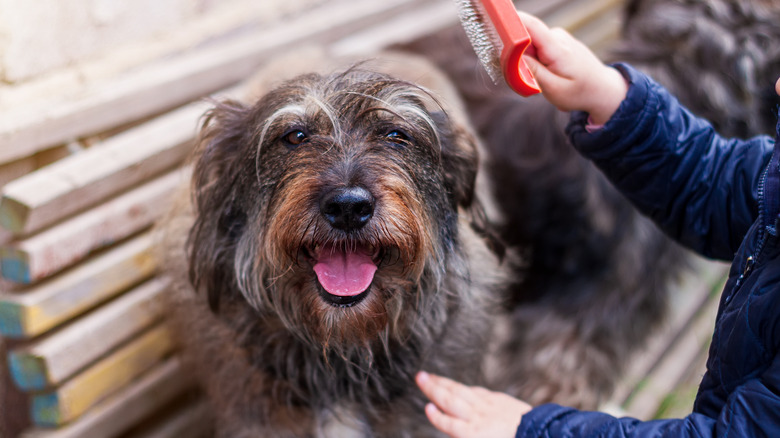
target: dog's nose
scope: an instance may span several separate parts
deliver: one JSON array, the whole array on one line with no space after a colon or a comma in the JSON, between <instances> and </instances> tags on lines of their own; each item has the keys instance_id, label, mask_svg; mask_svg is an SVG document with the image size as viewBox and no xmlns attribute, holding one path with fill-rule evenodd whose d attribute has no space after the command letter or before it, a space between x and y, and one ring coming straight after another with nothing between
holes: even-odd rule
<instances>
[{"instance_id":1,"label":"dog's nose","mask_svg":"<svg viewBox=\"0 0 780 438\"><path fill-rule=\"evenodd\" d=\"M361 187L349 187L345 188L336 189L326 194L320 201L320 210L325 219L335 228L345 231L356 231L366 225L373 215L374 209L374 198L367 190Z\"/></svg>"}]
</instances>

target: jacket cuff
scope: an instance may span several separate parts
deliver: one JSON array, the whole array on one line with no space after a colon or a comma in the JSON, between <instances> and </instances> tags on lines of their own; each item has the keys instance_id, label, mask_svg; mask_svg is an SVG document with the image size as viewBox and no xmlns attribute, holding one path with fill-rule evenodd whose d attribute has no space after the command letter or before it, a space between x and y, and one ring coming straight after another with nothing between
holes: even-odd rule
<instances>
[{"instance_id":1,"label":"jacket cuff","mask_svg":"<svg viewBox=\"0 0 780 438\"><path fill-rule=\"evenodd\" d=\"M515 436L517 438L532 438L548 436L546 432L550 423L563 416L576 410L572 408L565 407L551 403L538 406L534 408L523 416Z\"/></svg>"},{"instance_id":2,"label":"jacket cuff","mask_svg":"<svg viewBox=\"0 0 780 438\"><path fill-rule=\"evenodd\" d=\"M657 111L658 101L652 97L651 88L657 85L648 77L627 64L621 63L611 65L621 73L628 83L629 87L626 96L610 119L604 124L603 128L596 131L590 132L586 129L589 114L581 111L572 111L569 123L566 128L566 133L574 147L586 154L594 152L624 140L627 132L641 132L642 127L637 124L647 124L649 117L643 117L643 114Z\"/></svg>"}]
</instances>

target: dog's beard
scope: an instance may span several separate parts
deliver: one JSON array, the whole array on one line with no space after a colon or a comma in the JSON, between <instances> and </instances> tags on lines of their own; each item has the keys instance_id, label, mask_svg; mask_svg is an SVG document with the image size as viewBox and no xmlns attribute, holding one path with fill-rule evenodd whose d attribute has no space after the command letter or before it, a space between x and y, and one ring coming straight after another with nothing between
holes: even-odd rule
<instances>
[{"instance_id":1,"label":"dog's beard","mask_svg":"<svg viewBox=\"0 0 780 438\"><path fill-rule=\"evenodd\" d=\"M422 326L420 318L426 314L439 294L447 257L442 251L424 252L433 245L426 243L432 237L423 224L422 215L408 211L403 215L407 221L393 215L394 224L384 223L381 211L370 226L350 238L345 238L322 225L312 226L317 217L302 215L295 221L289 217L281 217L270 220L266 229L258 225L258 232L247 232L238 245L236 256L240 291L262 318L278 319L287 330L313 348L324 352L335 351L342 355L354 347L362 350L387 349L391 342L403 342ZM344 286L345 291L332 290L345 282L357 284ZM336 280L323 278L329 274L344 277ZM334 267L322 267L329 263L338 265Z\"/></svg>"}]
</instances>

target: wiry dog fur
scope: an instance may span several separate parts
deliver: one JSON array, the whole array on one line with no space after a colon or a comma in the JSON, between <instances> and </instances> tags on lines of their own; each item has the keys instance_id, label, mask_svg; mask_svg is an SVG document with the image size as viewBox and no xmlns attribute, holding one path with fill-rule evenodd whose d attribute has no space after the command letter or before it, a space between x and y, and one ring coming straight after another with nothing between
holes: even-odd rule
<instances>
[{"instance_id":1,"label":"wiry dog fur","mask_svg":"<svg viewBox=\"0 0 780 438\"><path fill-rule=\"evenodd\" d=\"M184 212L169 224L168 233L174 236L169 257L179 293L176 305L183 341L194 357L210 398L218 410L218 435L231 437L256 436L435 436L423 413L424 399L413 383L413 375L422 368L474 384L486 384L483 368L501 295L509 277L488 231L475 187L478 163L477 140L456 114L420 86L359 66L335 73L302 75L267 92L253 105L223 101L207 117L193 172L191 213ZM313 268L324 251L369 252L378 267L368 290L357 297L338 297L327 292ZM374 200L372 216L363 226L345 227L328 219L327 200L331 192L358 187ZM430 66L406 56L404 67L415 66L412 70L437 75ZM187 235L186 254L176 253ZM198 293L193 295L187 277Z\"/></svg>"}]
</instances>

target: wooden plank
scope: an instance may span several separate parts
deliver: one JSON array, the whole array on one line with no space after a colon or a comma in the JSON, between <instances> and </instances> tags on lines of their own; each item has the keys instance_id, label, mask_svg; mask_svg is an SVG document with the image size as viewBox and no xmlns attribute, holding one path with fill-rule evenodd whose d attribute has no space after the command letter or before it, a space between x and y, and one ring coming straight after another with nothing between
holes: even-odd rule
<instances>
[{"instance_id":1,"label":"wooden plank","mask_svg":"<svg viewBox=\"0 0 780 438\"><path fill-rule=\"evenodd\" d=\"M585 44L592 50L598 54L605 53L607 48L619 40L622 23L622 10L616 3L612 8L603 10L598 16L592 17L591 21L581 23L576 30L572 32L574 36Z\"/></svg>"},{"instance_id":2,"label":"wooden plank","mask_svg":"<svg viewBox=\"0 0 780 438\"><path fill-rule=\"evenodd\" d=\"M183 406L171 415L160 422L142 430L136 433L129 434L126 438L178 438L182 437L193 438L198 438L207 436L211 436L210 430L211 422L211 411L206 401L200 400Z\"/></svg>"},{"instance_id":3,"label":"wooden plank","mask_svg":"<svg viewBox=\"0 0 780 438\"><path fill-rule=\"evenodd\" d=\"M12 241L13 239L13 234L10 232L0 227L0 245L4 245ZM0 290L2 290L2 285L0 285Z\"/></svg>"},{"instance_id":4,"label":"wooden plank","mask_svg":"<svg viewBox=\"0 0 780 438\"><path fill-rule=\"evenodd\" d=\"M676 341L664 355L662 360L644 380L639 386L639 390L632 395L624 407L629 416L645 420L650 420L654 417L666 396L674 390L678 383L682 381L691 368L706 350L712 336L719 303L719 297L714 295L701 310L692 324Z\"/></svg>"},{"instance_id":5,"label":"wooden plank","mask_svg":"<svg viewBox=\"0 0 780 438\"><path fill-rule=\"evenodd\" d=\"M62 329L30 345L10 351L8 363L16 385L26 391L35 391L58 385L136 334L146 329L161 318L164 310L162 295L171 283L166 278L154 278Z\"/></svg>"},{"instance_id":6,"label":"wooden plank","mask_svg":"<svg viewBox=\"0 0 780 438\"><path fill-rule=\"evenodd\" d=\"M0 121L0 144L13 146L0 149L0 163L27 156L43 148L62 143L167 110L241 81L250 75L271 56L305 42L324 44L387 19L397 14L409 11L433 0L410 0L356 1L343 0L329 2L281 21L275 26L263 26L252 32L219 45L210 45L200 50L149 66L88 90L82 99L69 99L41 110L25 110L15 113L6 113Z\"/></svg>"},{"instance_id":7,"label":"wooden plank","mask_svg":"<svg viewBox=\"0 0 780 438\"><path fill-rule=\"evenodd\" d=\"M28 428L30 424L27 405L28 405L28 397L14 385L4 359L10 346L7 341L0 336L0 437L5 438L17 437L24 429Z\"/></svg>"},{"instance_id":8,"label":"wooden plank","mask_svg":"<svg viewBox=\"0 0 780 438\"><path fill-rule=\"evenodd\" d=\"M45 150L34 155L34 157L36 164L36 169L49 165L76 152L83 150L83 147L77 143L72 143L65 146L60 146Z\"/></svg>"},{"instance_id":9,"label":"wooden plank","mask_svg":"<svg viewBox=\"0 0 780 438\"><path fill-rule=\"evenodd\" d=\"M454 2L449 1L445 3L435 3L419 9L412 14L403 15L372 27L360 32L352 34L334 43L330 48L332 53L337 56L375 55L376 51L393 44L399 44L406 43L430 33L438 31L459 22L457 16L457 12Z\"/></svg>"},{"instance_id":10,"label":"wooden plank","mask_svg":"<svg viewBox=\"0 0 780 438\"><path fill-rule=\"evenodd\" d=\"M414 12L387 19L384 23L375 25L336 41L329 47L331 53L337 56L375 55L378 50L397 44L402 44L460 23L458 19L456 6L454 2L437 2L421 6ZM532 14L543 16L566 2L566 0L527 0L517 2L517 7Z\"/></svg>"},{"instance_id":11,"label":"wooden plank","mask_svg":"<svg viewBox=\"0 0 780 438\"><path fill-rule=\"evenodd\" d=\"M152 275L156 267L152 238L148 233L120 245L86 262L27 291L18 293L0 293L0 334L10 338L30 338L41 334L111 298Z\"/></svg>"},{"instance_id":12,"label":"wooden plank","mask_svg":"<svg viewBox=\"0 0 780 438\"><path fill-rule=\"evenodd\" d=\"M90 253L119 241L151 225L165 210L165 206L169 204L172 192L189 176L186 171L177 170L107 202L31 237L0 247L0 266L3 278L18 283L27 284L37 282L87 257Z\"/></svg>"},{"instance_id":13,"label":"wooden plank","mask_svg":"<svg viewBox=\"0 0 780 438\"><path fill-rule=\"evenodd\" d=\"M78 418L98 402L113 394L159 362L171 351L174 345L172 334L165 325L160 325L138 337L67 382L52 392L36 394L32 397L32 418L35 425L43 427L57 427Z\"/></svg>"},{"instance_id":14,"label":"wooden plank","mask_svg":"<svg viewBox=\"0 0 780 438\"><path fill-rule=\"evenodd\" d=\"M35 158L29 157L12 162L0 165L0 187L20 177L32 172L36 169L37 162Z\"/></svg>"},{"instance_id":15,"label":"wooden plank","mask_svg":"<svg viewBox=\"0 0 780 438\"><path fill-rule=\"evenodd\" d=\"M729 268L723 263L709 261L702 258L695 258L694 269L686 274L681 284L670 293L670 314L667 321L650 339L646 348L639 354L632 358L626 372L621 381L612 395L610 403L617 406L623 406L634 391L641 385L643 381L663 359L678 337L691 325L699 311L714 298L716 302Z\"/></svg>"},{"instance_id":16,"label":"wooden plank","mask_svg":"<svg viewBox=\"0 0 780 438\"><path fill-rule=\"evenodd\" d=\"M52 163L68 155L67 147L57 147L43 151L33 156L22 158L18 160L0 165L0 188L8 183L32 172L39 168Z\"/></svg>"},{"instance_id":17,"label":"wooden plank","mask_svg":"<svg viewBox=\"0 0 780 438\"><path fill-rule=\"evenodd\" d=\"M142 376L138 380L97 405L72 423L57 429L34 428L23 433L21 438L111 438L119 435L147 417L158 411L186 390L191 383L186 372L183 372L179 358L172 357Z\"/></svg>"},{"instance_id":18,"label":"wooden plank","mask_svg":"<svg viewBox=\"0 0 780 438\"><path fill-rule=\"evenodd\" d=\"M0 225L17 234L29 234L150 178L180 163L189 154L199 118L210 106L204 103L196 103L184 107L120 134L83 152L65 158L49 166L14 181L5 186L0 204Z\"/></svg>"},{"instance_id":19,"label":"wooden plank","mask_svg":"<svg viewBox=\"0 0 780 438\"><path fill-rule=\"evenodd\" d=\"M706 369L706 364L708 357L708 351L703 349L686 372L684 378L679 382L675 386L671 393L665 395L661 401L656 413L653 415L655 419L670 418L684 418L692 412L694 403L702 377Z\"/></svg>"},{"instance_id":20,"label":"wooden plank","mask_svg":"<svg viewBox=\"0 0 780 438\"><path fill-rule=\"evenodd\" d=\"M624 0L577 0L567 2L560 8L545 15L544 20L549 27L562 27L573 33L587 24L599 18L599 16L622 6Z\"/></svg>"}]
</instances>

